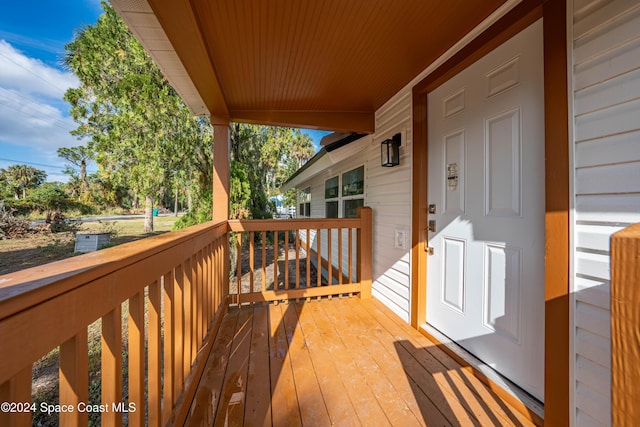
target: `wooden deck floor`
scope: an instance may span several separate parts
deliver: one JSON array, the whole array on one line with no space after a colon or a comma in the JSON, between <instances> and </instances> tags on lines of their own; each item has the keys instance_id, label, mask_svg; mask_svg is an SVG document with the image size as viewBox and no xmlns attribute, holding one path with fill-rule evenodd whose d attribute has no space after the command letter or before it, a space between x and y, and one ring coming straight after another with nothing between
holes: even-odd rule
<instances>
[{"instance_id":1,"label":"wooden deck floor","mask_svg":"<svg viewBox=\"0 0 640 427\"><path fill-rule=\"evenodd\" d=\"M434 425L517 426L533 424L525 417L497 396L475 377L430 341L404 323L376 300L362 301L358 297L233 309L224 319L194 399L187 425L205 426L222 425L326 426L330 425L401 426Z\"/></svg>"}]
</instances>

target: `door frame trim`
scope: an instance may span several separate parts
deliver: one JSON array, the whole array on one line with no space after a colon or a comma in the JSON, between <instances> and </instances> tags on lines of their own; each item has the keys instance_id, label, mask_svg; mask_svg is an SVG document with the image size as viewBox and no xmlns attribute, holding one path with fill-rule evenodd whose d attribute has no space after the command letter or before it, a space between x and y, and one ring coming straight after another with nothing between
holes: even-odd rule
<instances>
[{"instance_id":1,"label":"door frame trim","mask_svg":"<svg viewBox=\"0 0 640 427\"><path fill-rule=\"evenodd\" d=\"M499 395L520 409L537 424L564 426L569 425L570 401L570 384L569 367L570 361L569 286L569 208L570 194L569 131L566 26L566 0L525 0L413 87L412 107L413 113L412 176L411 325L424 333L420 327L426 320L426 275L427 267L426 246L428 158L427 97L431 91L539 19L543 17L545 156L545 355L544 421L506 392ZM488 381L481 373L476 372L481 380ZM498 387L491 382L490 388Z\"/></svg>"}]
</instances>

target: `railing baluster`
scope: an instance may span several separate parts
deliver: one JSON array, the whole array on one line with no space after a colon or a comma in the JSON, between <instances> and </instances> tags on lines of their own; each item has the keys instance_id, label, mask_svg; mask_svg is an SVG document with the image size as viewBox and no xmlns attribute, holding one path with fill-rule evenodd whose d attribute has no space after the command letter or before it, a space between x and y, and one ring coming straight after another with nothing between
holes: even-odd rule
<instances>
[{"instance_id":1,"label":"railing baluster","mask_svg":"<svg viewBox=\"0 0 640 427\"><path fill-rule=\"evenodd\" d=\"M227 243L224 238L220 241L218 261L218 272L219 276L218 279L219 287L225 290L224 294L227 298L230 303L231 301L229 295L229 281L228 277L225 277L227 272L225 267L226 259L228 255L226 248ZM219 304L225 303L223 298L221 297Z\"/></svg>"},{"instance_id":2,"label":"railing baluster","mask_svg":"<svg viewBox=\"0 0 640 427\"><path fill-rule=\"evenodd\" d=\"M212 243L209 243L206 248L203 249L202 268L202 274L203 286L202 291L204 294L202 302L203 316L204 320L203 329L204 336L206 336L209 329L209 323L211 323L211 272L210 268L211 252Z\"/></svg>"},{"instance_id":3,"label":"railing baluster","mask_svg":"<svg viewBox=\"0 0 640 427\"><path fill-rule=\"evenodd\" d=\"M236 273L237 285L237 303L240 304L240 296L242 292L241 289L242 285L241 281L242 275L241 256L242 257L241 251L242 247L242 234L238 231L237 236L237 250L236 255L237 269Z\"/></svg>"},{"instance_id":4,"label":"railing baluster","mask_svg":"<svg viewBox=\"0 0 640 427\"><path fill-rule=\"evenodd\" d=\"M176 286L174 278L174 270L163 276L164 304L163 328L164 332L164 361L163 384L164 389L163 396L163 400L162 425L165 425L169 419L173 405L175 385L174 358L176 345L174 320L175 314L174 303L175 305L175 294L174 290Z\"/></svg>"},{"instance_id":5,"label":"railing baluster","mask_svg":"<svg viewBox=\"0 0 640 427\"><path fill-rule=\"evenodd\" d=\"M333 275L332 277L333 272L332 257L332 229L327 229L328 239L327 246L328 252L327 259L328 281L328 285L331 286L333 281ZM331 299L331 295L329 295L329 299Z\"/></svg>"},{"instance_id":6,"label":"railing baluster","mask_svg":"<svg viewBox=\"0 0 640 427\"><path fill-rule=\"evenodd\" d=\"M60 345L59 374L59 400L61 405L70 405L77 409L78 402L88 402L88 339L87 328L85 327L77 334L65 342ZM59 419L60 425L69 426L84 426L88 424L88 414L83 411L60 412ZM6 424L0 422L1 426ZM4 401L1 397L0 401Z\"/></svg>"},{"instance_id":7,"label":"railing baluster","mask_svg":"<svg viewBox=\"0 0 640 427\"><path fill-rule=\"evenodd\" d=\"M136 294L129 299L128 338L128 379L129 403L135 404L135 412L129 412L129 426L145 426L145 341L144 332L145 328L144 321L144 291Z\"/></svg>"},{"instance_id":8,"label":"railing baluster","mask_svg":"<svg viewBox=\"0 0 640 427\"><path fill-rule=\"evenodd\" d=\"M296 275L295 288L298 289L300 288L300 230L295 230L295 242L296 248L295 246L296 256Z\"/></svg>"},{"instance_id":9,"label":"railing baluster","mask_svg":"<svg viewBox=\"0 0 640 427\"><path fill-rule=\"evenodd\" d=\"M184 314L184 274L185 268L182 264L175 268L174 281L174 298L173 305L174 321L173 325L174 343L174 392L172 406L180 394L183 386L184 374L185 331Z\"/></svg>"},{"instance_id":10,"label":"railing baluster","mask_svg":"<svg viewBox=\"0 0 640 427\"><path fill-rule=\"evenodd\" d=\"M255 292L254 285L254 264L255 260L254 247L254 233L252 230L249 234L249 269L250 267L249 275L250 275L249 279L250 283L250 292Z\"/></svg>"},{"instance_id":11,"label":"railing baluster","mask_svg":"<svg viewBox=\"0 0 640 427\"><path fill-rule=\"evenodd\" d=\"M285 289L289 289L289 280L288 255L288 247L289 231L285 229L284 240L284 287Z\"/></svg>"},{"instance_id":12,"label":"railing baluster","mask_svg":"<svg viewBox=\"0 0 640 427\"><path fill-rule=\"evenodd\" d=\"M182 270L180 286L182 293L182 302L180 305L183 312L183 329L182 374L182 378L186 377L191 358L191 342L193 338L192 333L192 319L193 315L192 304L192 299L193 287L191 275L191 257L189 257L184 260Z\"/></svg>"},{"instance_id":13,"label":"railing baluster","mask_svg":"<svg viewBox=\"0 0 640 427\"><path fill-rule=\"evenodd\" d=\"M322 271L322 259L321 255L322 253L321 244L321 240L322 230L320 229L316 229L317 252L317 287L321 287Z\"/></svg>"},{"instance_id":14,"label":"railing baluster","mask_svg":"<svg viewBox=\"0 0 640 427\"><path fill-rule=\"evenodd\" d=\"M261 237L262 239L262 292L266 291L266 231L262 231Z\"/></svg>"},{"instance_id":15,"label":"railing baluster","mask_svg":"<svg viewBox=\"0 0 640 427\"><path fill-rule=\"evenodd\" d=\"M198 329L198 339L193 359L195 360L195 356L200 348L206 334L205 303L205 294L204 290L205 282L204 249L198 252L197 257L197 273L198 293L196 303L198 318L197 331Z\"/></svg>"},{"instance_id":16,"label":"railing baluster","mask_svg":"<svg viewBox=\"0 0 640 427\"><path fill-rule=\"evenodd\" d=\"M311 266L310 243L310 229L307 228L306 231L306 288L310 288L311 286ZM309 300L309 298L306 299Z\"/></svg>"},{"instance_id":17,"label":"railing baluster","mask_svg":"<svg viewBox=\"0 0 640 427\"><path fill-rule=\"evenodd\" d=\"M148 297L148 401L148 425L151 427L158 427L162 424L161 403L161 371L162 367L161 350L161 296L159 283L156 281L148 287L149 296Z\"/></svg>"},{"instance_id":18,"label":"railing baluster","mask_svg":"<svg viewBox=\"0 0 640 427\"><path fill-rule=\"evenodd\" d=\"M122 310L119 303L114 309L102 317L102 364L101 368L102 390L102 404L111 409L112 404L122 402L122 325L121 318ZM122 425L122 414L109 410L111 411L101 413L103 425L114 426L118 427Z\"/></svg>"},{"instance_id":19,"label":"railing baluster","mask_svg":"<svg viewBox=\"0 0 640 427\"><path fill-rule=\"evenodd\" d=\"M200 338L198 328L199 311L198 308L199 282L198 269L198 256L197 253L192 256L189 272L189 276L191 279L190 299L191 311L191 320L190 327L188 323L187 326L191 328L189 346L190 344L190 357L185 360L185 372L184 377L186 378L197 353Z\"/></svg>"},{"instance_id":20,"label":"railing baluster","mask_svg":"<svg viewBox=\"0 0 640 427\"><path fill-rule=\"evenodd\" d=\"M274 238L273 249L273 261L274 271L273 275L274 277L273 286L273 290L276 291L278 290L278 251L279 247L278 236L278 231L274 231L273 234Z\"/></svg>"},{"instance_id":21,"label":"railing baluster","mask_svg":"<svg viewBox=\"0 0 640 427\"><path fill-rule=\"evenodd\" d=\"M348 232L348 275L349 283L353 283L354 282L353 277L353 229L349 227Z\"/></svg>"},{"instance_id":22,"label":"railing baluster","mask_svg":"<svg viewBox=\"0 0 640 427\"><path fill-rule=\"evenodd\" d=\"M182 377L186 379L191 368L192 363L197 353L199 338L197 328L198 317L197 302L198 287L197 268L197 253L192 255L190 262L189 268L185 270L185 283L190 280L190 287L188 295L185 292L185 306L189 304L191 312L189 318L185 317L185 328L188 332L186 333L185 346L184 373Z\"/></svg>"},{"instance_id":23,"label":"railing baluster","mask_svg":"<svg viewBox=\"0 0 640 427\"><path fill-rule=\"evenodd\" d=\"M215 305L216 309L223 303L224 297L227 294L219 291L225 288L225 286L228 291L228 284L225 284L222 278L223 278L224 270L222 265L223 253L223 248L224 240L222 239L218 239L216 247L214 265L215 271L214 269L215 276L217 295L215 301Z\"/></svg>"},{"instance_id":24,"label":"railing baluster","mask_svg":"<svg viewBox=\"0 0 640 427\"><path fill-rule=\"evenodd\" d=\"M338 281L341 286L343 283L343 251L342 244L343 246L342 238L343 230L342 228L338 228L338 270L339 268Z\"/></svg>"},{"instance_id":25,"label":"railing baluster","mask_svg":"<svg viewBox=\"0 0 640 427\"><path fill-rule=\"evenodd\" d=\"M216 287L216 281L215 276L216 272L215 267L215 254L216 242L214 241L211 245L209 257L209 290L210 294L209 303L209 314L208 324L209 326L215 316L215 312L217 309L216 298L219 294L219 293Z\"/></svg>"},{"instance_id":26,"label":"railing baluster","mask_svg":"<svg viewBox=\"0 0 640 427\"><path fill-rule=\"evenodd\" d=\"M0 384L0 403L5 402L20 402L31 403L32 365L30 364L4 383ZM23 427L31 426L31 412L13 413L0 411L0 425L10 427Z\"/></svg>"}]
</instances>

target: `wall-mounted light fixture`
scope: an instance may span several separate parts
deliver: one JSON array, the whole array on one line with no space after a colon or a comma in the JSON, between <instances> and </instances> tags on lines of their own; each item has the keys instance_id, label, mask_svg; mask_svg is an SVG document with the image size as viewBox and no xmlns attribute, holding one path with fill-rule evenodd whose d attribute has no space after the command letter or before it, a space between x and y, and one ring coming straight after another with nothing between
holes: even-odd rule
<instances>
[{"instance_id":1,"label":"wall-mounted light fixture","mask_svg":"<svg viewBox=\"0 0 640 427\"><path fill-rule=\"evenodd\" d=\"M401 144L401 134L397 133L390 139L384 140L381 144L381 166L386 167L391 167L399 165L400 156L399 155L399 148Z\"/></svg>"}]
</instances>

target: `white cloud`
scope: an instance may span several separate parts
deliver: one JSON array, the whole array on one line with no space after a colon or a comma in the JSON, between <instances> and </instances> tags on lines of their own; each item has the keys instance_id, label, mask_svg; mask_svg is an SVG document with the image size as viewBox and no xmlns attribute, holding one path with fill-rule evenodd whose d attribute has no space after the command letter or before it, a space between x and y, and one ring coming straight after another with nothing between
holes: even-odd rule
<instances>
[{"instance_id":1,"label":"white cloud","mask_svg":"<svg viewBox=\"0 0 640 427\"><path fill-rule=\"evenodd\" d=\"M14 89L21 93L37 96L46 97L53 99L62 99L63 95L67 88L72 87L77 87L79 83L76 77L71 73L62 71L48 65L37 59L28 57L21 52L17 50L4 40L0 40L0 87L7 89Z\"/></svg>"},{"instance_id":2,"label":"white cloud","mask_svg":"<svg viewBox=\"0 0 640 427\"><path fill-rule=\"evenodd\" d=\"M51 105L13 90L0 87L0 141L17 145L23 145L46 149L55 149L59 147L77 145L78 141L68 133L77 126L70 118L64 116L61 110Z\"/></svg>"},{"instance_id":3,"label":"white cloud","mask_svg":"<svg viewBox=\"0 0 640 427\"><path fill-rule=\"evenodd\" d=\"M78 126L67 114L69 106L63 99L64 92L70 87L76 87L80 84L74 75L50 66L37 59L29 57L14 48L4 40L0 40L0 149L1 157L8 157L13 147L29 147L30 155L26 158L20 158L14 160L38 162L60 167L64 167L64 161L57 156L56 150L61 147L77 146L83 143L69 133Z\"/></svg>"}]
</instances>

